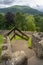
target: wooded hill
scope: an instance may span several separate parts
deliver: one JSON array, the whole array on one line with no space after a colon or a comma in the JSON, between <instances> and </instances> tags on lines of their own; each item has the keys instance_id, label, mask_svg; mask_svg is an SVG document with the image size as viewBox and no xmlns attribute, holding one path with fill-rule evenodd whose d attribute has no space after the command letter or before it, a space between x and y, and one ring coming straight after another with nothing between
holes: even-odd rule
<instances>
[{"instance_id":1,"label":"wooded hill","mask_svg":"<svg viewBox=\"0 0 43 65\"><path fill-rule=\"evenodd\" d=\"M31 14L43 14L43 12L41 12L28 6L22 6L16 5L11 7L0 9L0 13L12 12L17 13L15 12L19 12Z\"/></svg>"}]
</instances>

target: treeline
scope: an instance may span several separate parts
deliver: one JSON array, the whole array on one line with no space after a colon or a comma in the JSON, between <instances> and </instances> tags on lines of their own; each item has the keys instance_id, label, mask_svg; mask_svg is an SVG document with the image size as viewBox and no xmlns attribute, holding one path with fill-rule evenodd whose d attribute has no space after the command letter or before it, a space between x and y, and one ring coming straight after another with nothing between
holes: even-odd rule
<instances>
[{"instance_id":1,"label":"treeline","mask_svg":"<svg viewBox=\"0 0 43 65\"><path fill-rule=\"evenodd\" d=\"M0 14L0 28L1 30L12 29L14 26L21 30L26 31L39 31L43 32L43 15L35 15L25 14L18 12L14 14L15 13L8 12L5 14Z\"/></svg>"}]
</instances>

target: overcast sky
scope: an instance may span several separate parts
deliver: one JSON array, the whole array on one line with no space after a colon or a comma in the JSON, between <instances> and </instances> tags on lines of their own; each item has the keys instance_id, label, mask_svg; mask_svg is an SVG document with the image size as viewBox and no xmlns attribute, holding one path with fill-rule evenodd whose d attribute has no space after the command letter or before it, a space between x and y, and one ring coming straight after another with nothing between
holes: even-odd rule
<instances>
[{"instance_id":1,"label":"overcast sky","mask_svg":"<svg viewBox=\"0 0 43 65\"><path fill-rule=\"evenodd\" d=\"M42 8L41 7L43 8L43 0L0 0L0 8L8 7L14 5L23 5L30 6L34 8L38 8L36 7L40 8L38 7Z\"/></svg>"}]
</instances>

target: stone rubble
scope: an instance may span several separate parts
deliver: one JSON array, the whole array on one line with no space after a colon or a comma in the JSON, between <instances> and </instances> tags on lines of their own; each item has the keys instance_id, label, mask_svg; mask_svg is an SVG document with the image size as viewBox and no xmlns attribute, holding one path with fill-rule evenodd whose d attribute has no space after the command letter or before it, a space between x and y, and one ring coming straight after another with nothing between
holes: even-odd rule
<instances>
[{"instance_id":1,"label":"stone rubble","mask_svg":"<svg viewBox=\"0 0 43 65\"><path fill-rule=\"evenodd\" d=\"M33 48L35 52L37 57L42 58L43 58L43 33L34 33L32 36L32 48Z\"/></svg>"},{"instance_id":2,"label":"stone rubble","mask_svg":"<svg viewBox=\"0 0 43 65\"><path fill-rule=\"evenodd\" d=\"M5 38L4 39L4 44L2 46L2 54L1 55L2 65L27 65L27 59L28 59L24 51L20 50L22 51L17 51L13 53L11 50L11 46L10 42L9 37Z\"/></svg>"}]
</instances>

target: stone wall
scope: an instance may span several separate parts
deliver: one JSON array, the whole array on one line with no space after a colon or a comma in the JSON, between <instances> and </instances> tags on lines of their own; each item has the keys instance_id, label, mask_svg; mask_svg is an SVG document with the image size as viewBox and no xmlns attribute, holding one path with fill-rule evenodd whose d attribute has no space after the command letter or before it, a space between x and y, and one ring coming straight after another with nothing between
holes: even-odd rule
<instances>
[{"instance_id":1,"label":"stone wall","mask_svg":"<svg viewBox=\"0 0 43 65\"><path fill-rule=\"evenodd\" d=\"M4 44L2 46L2 51L1 55L2 65L27 65L27 61L28 59L24 51L20 50L22 51L17 51L13 53L11 49L12 48L11 45L9 37L7 35L6 39L4 36Z\"/></svg>"},{"instance_id":2,"label":"stone wall","mask_svg":"<svg viewBox=\"0 0 43 65\"><path fill-rule=\"evenodd\" d=\"M43 33L36 33L32 35L32 48L33 48L35 52L37 57L42 58L43 58Z\"/></svg>"},{"instance_id":3,"label":"stone wall","mask_svg":"<svg viewBox=\"0 0 43 65\"><path fill-rule=\"evenodd\" d=\"M31 35L35 32L27 31L21 31L24 33L28 35ZM11 30L0 30L0 34L4 34L10 31Z\"/></svg>"},{"instance_id":4,"label":"stone wall","mask_svg":"<svg viewBox=\"0 0 43 65\"><path fill-rule=\"evenodd\" d=\"M0 34L4 34L10 31L8 30L0 30Z\"/></svg>"}]
</instances>

